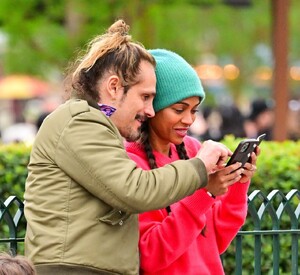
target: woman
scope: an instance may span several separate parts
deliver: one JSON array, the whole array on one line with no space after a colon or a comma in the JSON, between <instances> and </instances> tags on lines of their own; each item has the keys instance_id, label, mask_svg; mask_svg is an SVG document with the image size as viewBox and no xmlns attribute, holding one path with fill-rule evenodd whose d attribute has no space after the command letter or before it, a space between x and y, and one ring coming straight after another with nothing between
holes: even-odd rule
<instances>
[{"instance_id":1,"label":"woman","mask_svg":"<svg viewBox=\"0 0 300 275\"><path fill-rule=\"evenodd\" d=\"M202 274L224 274L220 256L227 248L244 222L247 214L247 193L251 178L256 170L256 156L253 152L250 163L241 168L239 162L228 167L216 167L215 172L209 175L209 180L206 187L197 191L192 195L164 209L147 212L139 215L140 229L140 236L139 245L141 257L141 274L185 274L189 275ZM155 116L144 123L142 139L138 142L126 143L126 148L130 157L143 169L152 169L160 167L179 159L187 159L194 156L201 146L199 141L187 135L188 130L194 121L198 107L205 96L200 80L193 68L181 57L173 52L161 49L150 50L157 63L156 72L157 82L154 103Z\"/></svg>"}]
</instances>

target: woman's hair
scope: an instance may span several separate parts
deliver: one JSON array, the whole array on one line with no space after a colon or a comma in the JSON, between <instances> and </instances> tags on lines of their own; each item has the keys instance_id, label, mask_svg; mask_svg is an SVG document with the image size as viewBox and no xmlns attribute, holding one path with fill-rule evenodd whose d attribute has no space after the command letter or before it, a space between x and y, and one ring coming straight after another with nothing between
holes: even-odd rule
<instances>
[{"instance_id":1,"label":"woman's hair","mask_svg":"<svg viewBox=\"0 0 300 275\"><path fill-rule=\"evenodd\" d=\"M103 34L96 37L89 42L85 53L75 61L66 82L67 86L67 91L72 93L73 96L90 101L94 101L99 102L100 100L98 89L98 85L106 74L107 72L114 73L120 77L125 94L131 86L137 83L136 78L140 69L140 64L142 60L147 61L155 66L155 61L151 54L147 51L141 43L137 42L133 42L131 37L128 33L130 27L122 20L118 20Z\"/></svg>"},{"instance_id":2,"label":"woman's hair","mask_svg":"<svg viewBox=\"0 0 300 275\"><path fill-rule=\"evenodd\" d=\"M15 256L13 256L7 253L3 252L1 253L0 254L0 275L35 275L37 274L35 269L34 266L31 261L24 256L19 255Z\"/></svg>"}]
</instances>

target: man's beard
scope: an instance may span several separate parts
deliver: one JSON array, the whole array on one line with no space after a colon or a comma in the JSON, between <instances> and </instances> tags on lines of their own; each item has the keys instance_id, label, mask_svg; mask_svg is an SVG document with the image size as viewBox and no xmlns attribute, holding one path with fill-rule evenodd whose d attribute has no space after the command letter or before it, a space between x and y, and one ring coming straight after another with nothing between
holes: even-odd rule
<instances>
[{"instance_id":1,"label":"man's beard","mask_svg":"<svg viewBox=\"0 0 300 275\"><path fill-rule=\"evenodd\" d=\"M132 132L132 131L127 134L124 138L127 140L125 141L132 142L139 140L141 136L141 127L140 127L136 130L138 131Z\"/></svg>"},{"instance_id":2,"label":"man's beard","mask_svg":"<svg viewBox=\"0 0 300 275\"><path fill-rule=\"evenodd\" d=\"M130 129L126 129L128 130L127 133L128 133L125 137L126 141L131 142L132 142L136 141L140 139L142 134L142 126L141 126L134 132ZM142 121L144 124L146 120L147 121L148 118L145 116L144 116L137 114L135 118L136 119Z\"/></svg>"}]
</instances>

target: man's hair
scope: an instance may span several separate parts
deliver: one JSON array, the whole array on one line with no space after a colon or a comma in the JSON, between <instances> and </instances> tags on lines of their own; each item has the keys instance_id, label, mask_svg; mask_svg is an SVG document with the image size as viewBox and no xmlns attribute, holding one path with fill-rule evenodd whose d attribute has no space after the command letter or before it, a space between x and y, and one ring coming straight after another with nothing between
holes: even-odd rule
<instances>
[{"instance_id":1,"label":"man's hair","mask_svg":"<svg viewBox=\"0 0 300 275\"><path fill-rule=\"evenodd\" d=\"M24 256L19 255L15 256L13 256L7 253L1 251L0 256L0 275L36 275L36 271L31 261Z\"/></svg>"},{"instance_id":2,"label":"man's hair","mask_svg":"<svg viewBox=\"0 0 300 275\"><path fill-rule=\"evenodd\" d=\"M98 85L106 74L108 72L116 74L121 79L125 94L131 86L137 83L137 79L136 78L140 69L140 64L142 60L147 61L155 66L155 61L151 54L147 51L141 43L137 42L133 42L131 37L128 33L130 27L122 20L118 20L103 34L96 37L89 42L86 52L74 62L73 71L70 76L69 83L72 82L69 86L72 90L72 94L74 97L96 102L100 101L98 89Z\"/></svg>"}]
</instances>

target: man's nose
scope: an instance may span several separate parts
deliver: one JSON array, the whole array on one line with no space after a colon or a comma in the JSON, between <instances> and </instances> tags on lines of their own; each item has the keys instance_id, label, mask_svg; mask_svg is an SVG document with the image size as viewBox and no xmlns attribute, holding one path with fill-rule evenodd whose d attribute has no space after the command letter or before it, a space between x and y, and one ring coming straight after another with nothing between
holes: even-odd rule
<instances>
[{"instance_id":1,"label":"man's nose","mask_svg":"<svg viewBox=\"0 0 300 275\"><path fill-rule=\"evenodd\" d=\"M147 105L145 109L145 113L148 118L154 117L155 113L154 109L152 104L148 104L150 105Z\"/></svg>"}]
</instances>

